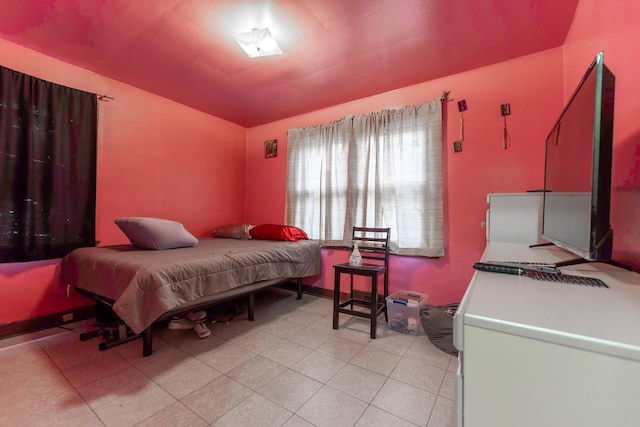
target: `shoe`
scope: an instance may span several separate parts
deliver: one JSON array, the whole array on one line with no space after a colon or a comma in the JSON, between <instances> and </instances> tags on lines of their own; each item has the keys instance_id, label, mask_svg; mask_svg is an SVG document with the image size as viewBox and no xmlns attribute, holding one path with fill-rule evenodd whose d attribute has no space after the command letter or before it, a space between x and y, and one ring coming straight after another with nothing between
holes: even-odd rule
<instances>
[{"instance_id":1,"label":"shoe","mask_svg":"<svg viewBox=\"0 0 640 427\"><path fill-rule=\"evenodd\" d=\"M197 323L193 328L196 333L197 333L198 337L202 339L207 337L211 335L211 331L203 324L205 323Z\"/></svg>"},{"instance_id":2,"label":"shoe","mask_svg":"<svg viewBox=\"0 0 640 427\"><path fill-rule=\"evenodd\" d=\"M187 313L185 317L190 320L195 322L196 321L204 319L206 316L206 312L202 310L199 310L201 311Z\"/></svg>"},{"instance_id":3,"label":"shoe","mask_svg":"<svg viewBox=\"0 0 640 427\"><path fill-rule=\"evenodd\" d=\"M186 318L180 318L178 319L174 319L169 322L168 327L170 329L193 329L194 327L194 323L193 321Z\"/></svg>"}]
</instances>

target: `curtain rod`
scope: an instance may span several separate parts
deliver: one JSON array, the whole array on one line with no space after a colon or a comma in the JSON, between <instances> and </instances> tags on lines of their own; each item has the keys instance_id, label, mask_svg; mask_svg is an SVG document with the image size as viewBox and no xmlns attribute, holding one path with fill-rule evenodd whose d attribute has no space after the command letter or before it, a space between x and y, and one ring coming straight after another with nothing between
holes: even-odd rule
<instances>
[{"instance_id":1,"label":"curtain rod","mask_svg":"<svg viewBox=\"0 0 640 427\"><path fill-rule=\"evenodd\" d=\"M450 99L449 97L451 92L450 90L444 90L442 94L440 98L440 99L442 102L447 101L447 102L451 100ZM352 115L348 115L338 120L349 118L353 119L354 116ZM289 132L289 130L287 130L287 135ZM315 125L310 125L313 126L317 126ZM311 126L307 126L305 127L309 127Z\"/></svg>"},{"instance_id":2,"label":"curtain rod","mask_svg":"<svg viewBox=\"0 0 640 427\"><path fill-rule=\"evenodd\" d=\"M109 96L102 94L104 95L97 95L97 99L101 101L109 102L109 100L115 100L115 98Z\"/></svg>"}]
</instances>

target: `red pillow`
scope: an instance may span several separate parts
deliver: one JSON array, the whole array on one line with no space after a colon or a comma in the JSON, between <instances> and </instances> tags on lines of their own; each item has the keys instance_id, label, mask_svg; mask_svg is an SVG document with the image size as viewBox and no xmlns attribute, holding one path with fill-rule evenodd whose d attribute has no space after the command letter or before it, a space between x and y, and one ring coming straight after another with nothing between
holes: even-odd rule
<instances>
[{"instance_id":1,"label":"red pillow","mask_svg":"<svg viewBox=\"0 0 640 427\"><path fill-rule=\"evenodd\" d=\"M269 240L290 241L294 242L303 239L308 239L307 235L304 231L297 227L293 226L270 224L262 224L251 228L249 232L252 238L256 239Z\"/></svg>"}]
</instances>

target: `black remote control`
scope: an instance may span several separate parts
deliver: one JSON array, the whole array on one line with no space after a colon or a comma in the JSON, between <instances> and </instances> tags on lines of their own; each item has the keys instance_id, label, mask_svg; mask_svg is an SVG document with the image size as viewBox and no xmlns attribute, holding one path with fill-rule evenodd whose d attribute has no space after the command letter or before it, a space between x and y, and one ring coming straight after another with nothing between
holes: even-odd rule
<instances>
[{"instance_id":1,"label":"black remote control","mask_svg":"<svg viewBox=\"0 0 640 427\"><path fill-rule=\"evenodd\" d=\"M481 271L507 274L520 275L525 275L526 273L524 269L519 267L493 264L479 262L474 264L474 268Z\"/></svg>"}]
</instances>

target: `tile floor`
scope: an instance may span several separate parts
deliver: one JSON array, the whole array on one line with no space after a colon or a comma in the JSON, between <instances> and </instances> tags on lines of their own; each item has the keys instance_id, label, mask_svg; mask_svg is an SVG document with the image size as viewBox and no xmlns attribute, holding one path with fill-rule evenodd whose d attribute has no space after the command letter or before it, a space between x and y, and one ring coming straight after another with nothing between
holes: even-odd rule
<instances>
[{"instance_id":1,"label":"tile floor","mask_svg":"<svg viewBox=\"0 0 640 427\"><path fill-rule=\"evenodd\" d=\"M154 333L154 354L146 359L141 356L142 341L138 340L101 352L97 349L98 339L80 342L77 335L91 326L91 322L86 321L21 336L0 340L0 426L235 426L415 426L442 427L454 425L454 395L456 359L435 348L424 335L416 337L389 330L381 317L376 341L369 338L367 320L345 315L340 315L340 330L332 330L332 304L330 300L305 294L302 300L296 300L294 292L278 289L270 289L256 295L256 321L248 322L244 313L230 322L207 323L213 335L200 340L193 330L170 330L162 323Z\"/></svg>"}]
</instances>

